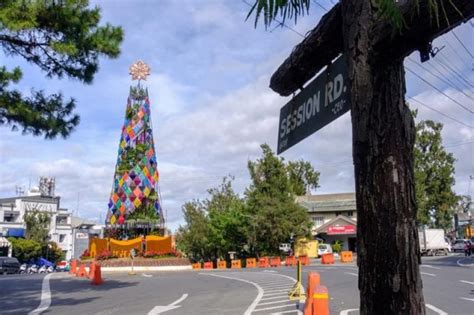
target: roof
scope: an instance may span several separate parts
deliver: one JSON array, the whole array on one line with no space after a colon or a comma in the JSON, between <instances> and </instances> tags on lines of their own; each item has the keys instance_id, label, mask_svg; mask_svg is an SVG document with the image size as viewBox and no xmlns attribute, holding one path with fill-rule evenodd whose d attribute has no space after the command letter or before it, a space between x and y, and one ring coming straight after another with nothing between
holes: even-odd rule
<instances>
[{"instance_id":1,"label":"roof","mask_svg":"<svg viewBox=\"0 0 474 315\"><path fill-rule=\"evenodd\" d=\"M330 194L312 195L300 196L296 198L296 202L302 206L308 209L309 212L325 212L348 211L356 211L356 202L355 193L338 193L334 194Z\"/></svg>"},{"instance_id":2,"label":"roof","mask_svg":"<svg viewBox=\"0 0 474 315\"><path fill-rule=\"evenodd\" d=\"M77 227L85 225L88 226L93 226L97 224L96 222L81 218L73 216L71 218L71 224L73 227Z\"/></svg>"},{"instance_id":3,"label":"roof","mask_svg":"<svg viewBox=\"0 0 474 315\"><path fill-rule=\"evenodd\" d=\"M327 233L327 231L328 227L332 226L351 225L356 226L357 222L357 221L343 215L339 215L322 225L315 229L316 234L317 233Z\"/></svg>"},{"instance_id":4,"label":"roof","mask_svg":"<svg viewBox=\"0 0 474 315\"><path fill-rule=\"evenodd\" d=\"M0 198L0 205L3 204L8 204L15 203L17 199L28 201L35 201L45 203L45 202L50 203L59 203L60 197L56 197L38 196L16 196L18 197Z\"/></svg>"}]
</instances>

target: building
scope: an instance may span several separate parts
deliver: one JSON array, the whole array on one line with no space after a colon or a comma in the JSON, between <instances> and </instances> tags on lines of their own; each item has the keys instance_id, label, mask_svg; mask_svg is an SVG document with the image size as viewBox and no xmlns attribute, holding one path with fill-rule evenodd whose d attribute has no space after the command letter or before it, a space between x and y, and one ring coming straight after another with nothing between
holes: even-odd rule
<instances>
[{"instance_id":1,"label":"building","mask_svg":"<svg viewBox=\"0 0 474 315\"><path fill-rule=\"evenodd\" d=\"M314 237L322 239L327 243L331 243L338 240L343 242L343 250L347 250L356 251L357 211L356 204L355 193L338 193L334 194L308 195L297 197L296 203L306 208L313 223L312 233Z\"/></svg>"},{"instance_id":2,"label":"building","mask_svg":"<svg viewBox=\"0 0 474 315\"><path fill-rule=\"evenodd\" d=\"M72 258L77 260L83 254L85 250L89 248L89 239L96 237L103 238L104 225L99 225L92 221L87 220L73 216L71 220L73 241Z\"/></svg>"},{"instance_id":3,"label":"building","mask_svg":"<svg viewBox=\"0 0 474 315\"><path fill-rule=\"evenodd\" d=\"M66 209L60 207L60 197L46 196L41 194L39 190L31 190L27 196L20 196L9 198L0 198L0 235L7 237L11 236L16 237L24 237L25 231L24 214L30 211L37 211L46 212L50 215L49 236L50 240L56 242L65 254L66 259L71 259L72 255L73 245L71 218L71 213Z\"/></svg>"}]
</instances>

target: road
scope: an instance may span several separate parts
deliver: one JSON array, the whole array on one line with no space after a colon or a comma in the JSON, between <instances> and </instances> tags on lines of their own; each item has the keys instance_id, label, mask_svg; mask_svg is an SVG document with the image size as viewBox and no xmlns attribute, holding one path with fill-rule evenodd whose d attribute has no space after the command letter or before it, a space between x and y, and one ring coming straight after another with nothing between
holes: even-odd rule
<instances>
[{"instance_id":1,"label":"road","mask_svg":"<svg viewBox=\"0 0 474 315\"><path fill-rule=\"evenodd\" d=\"M21 275L0 277L0 314L40 314L33 312L41 306L44 314L95 314L99 315L114 314L167 314L300 314L295 303L288 300L287 293L294 283L295 268L280 267L271 269L209 270L178 272L140 273L135 276L116 274L106 274L104 284L100 286L91 286L88 280L75 278L63 273L52 274L47 280L43 275ZM423 279L424 293L428 314L453 314L466 315L474 313L474 257L466 258L458 254L445 257L423 258L421 269ZM306 274L310 271L320 272L322 284L329 288L331 314L350 315L358 314L359 302L357 286L358 271L355 264L322 265L318 262L303 269L303 280L306 287ZM49 284L49 290L45 287L45 283Z\"/></svg>"}]
</instances>

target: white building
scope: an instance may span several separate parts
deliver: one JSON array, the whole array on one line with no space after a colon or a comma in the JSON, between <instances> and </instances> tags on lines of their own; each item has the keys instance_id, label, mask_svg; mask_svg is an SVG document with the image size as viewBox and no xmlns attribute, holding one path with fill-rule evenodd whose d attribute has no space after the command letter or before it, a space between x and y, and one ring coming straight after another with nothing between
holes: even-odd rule
<instances>
[{"instance_id":1,"label":"white building","mask_svg":"<svg viewBox=\"0 0 474 315\"><path fill-rule=\"evenodd\" d=\"M297 197L296 202L300 205L306 208L310 217L313 222L312 232L313 236L324 239L328 244L338 240L343 242L343 250L347 250L356 251L357 219L357 211L355 193L337 193L333 194L309 195Z\"/></svg>"},{"instance_id":2,"label":"white building","mask_svg":"<svg viewBox=\"0 0 474 315\"><path fill-rule=\"evenodd\" d=\"M65 209L60 207L60 197L54 197L41 195L38 191L31 191L28 196L21 196L9 198L0 198L0 234L4 236L10 236L19 237L24 236L25 228L26 227L23 218L25 213L29 211L39 211L48 213L50 216L49 234L50 240L56 242L61 248L65 254L66 259L71 259L73 251L73 243L71 219L71 213Z\"/></svg>"}]
</instances>

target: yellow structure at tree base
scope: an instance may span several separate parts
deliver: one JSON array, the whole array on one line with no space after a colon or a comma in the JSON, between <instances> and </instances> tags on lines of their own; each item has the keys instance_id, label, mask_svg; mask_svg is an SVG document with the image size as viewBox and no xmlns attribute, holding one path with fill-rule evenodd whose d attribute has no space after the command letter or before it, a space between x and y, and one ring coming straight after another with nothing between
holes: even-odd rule
<instances>
[{"instance_id":1,"label":"yellow structure at tree base","mask_svg":"<svg viewBox=\"0 0 474 315\"><path fill-rule=\"evenodd\" d=\"M105 239L94 238L89 241L89 252L91 257L94 258L105 251L110 251L113 256L120 257L129 257L131 249L135 249L138 253L143 251L148 252L154 252L162 254L171 253L172 251L172 240L171 236L162 237L153 235L149 235L144 238L140 237L130 240L118 240L109 238Z\"/></svg>"}]
</instances>

